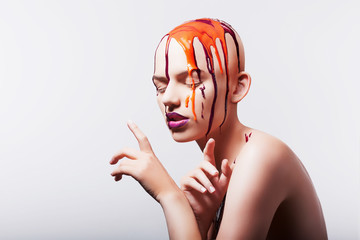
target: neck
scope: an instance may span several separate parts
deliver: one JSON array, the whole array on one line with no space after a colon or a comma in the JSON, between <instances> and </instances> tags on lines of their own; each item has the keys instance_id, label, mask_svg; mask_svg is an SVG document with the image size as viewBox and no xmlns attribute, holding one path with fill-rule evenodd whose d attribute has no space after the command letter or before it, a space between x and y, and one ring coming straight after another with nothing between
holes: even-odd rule
<instances>
[{"instance_id":1,"label":"neck","mask_svg":"<svg viewBox=\"0 0 360 240\"><path fill-rule=\"evenodd\" d=\"M245 143L244 134L249 128L240 123L236 115L235 117L227 119L221 128L219 127L213 131L206 137L197 140L197 143L202 151L204 150L207 141L212 137L215 141L215 148L214 153L216 164L217 169L221 172L221 163L223 159L227 159L231 164L235 160L242 147Z\"/></svg>"}]
</instances>

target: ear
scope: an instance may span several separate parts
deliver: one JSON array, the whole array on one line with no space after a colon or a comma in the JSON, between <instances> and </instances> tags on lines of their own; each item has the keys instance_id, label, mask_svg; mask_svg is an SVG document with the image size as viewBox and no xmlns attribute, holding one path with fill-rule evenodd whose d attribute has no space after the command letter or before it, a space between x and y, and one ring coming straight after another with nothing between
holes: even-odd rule
<instances>
[{"instance_id":1,"label":"ear","mask_svg":"<svg viewBox=\"0 0 360 240\"><path fill-rule=\"evenodd\" d=\"M237 76L237 81L233 89L232 93L231 100L233 103L237 103L241 101L247 94L249 90L251 83L251 79L250 75L246 72L242 71Z\"/></svg>"}]
</instances>

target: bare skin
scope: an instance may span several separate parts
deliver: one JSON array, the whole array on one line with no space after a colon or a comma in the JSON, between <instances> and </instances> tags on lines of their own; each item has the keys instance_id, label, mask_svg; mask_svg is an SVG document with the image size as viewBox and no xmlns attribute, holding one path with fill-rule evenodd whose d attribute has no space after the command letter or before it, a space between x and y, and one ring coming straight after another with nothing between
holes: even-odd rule
<instances>
[{"instance_id":1,"label":"bare skin","mask_svg":"<svg viewBox=\"0 0 360 240\"><path fill-rule=\"evenodd\" d=\"M326 239L326 229L320 204L309 176L298 158L285 144L271 136L257 130L245 128L246 132L252 132L252 136L246 144L244 138L239 138L241 149L236 159L227 192L223 217L217 239ZM212 195L208 191L206 195Z\"/></svg>"},{"instance_id":2,"label":"bare skin","mask_svg":"<svg viewBox=\"0 0 360 240\"><path fill-rule=\"evenodd\" d=\"M147 138L134 123L128 123L129 127L139 142L140 150L125 148L114 156L110 163L115 164L121 160L112 174L118 182L123 174L133 176L152 197L160 203L164 211L169 233L170 239L209 239L215 237L213 233L214 229L213 220L226 194L222 219L216 239L327 239L326 228L320 204L313 185L310 178L301 162L286 144L267 134L244 125L238 120L237 105L246 95L251 85L251 76L242 70L238 72L236 66L237 57L234 53L234 41L226 35L226 41L229 54L229 95L225 97L226 87L225 74L219 70L219 64L215 58L215 72L218 85L215 107L217 111L210 133L206 135L210 113L210 108L215 91L209 73L205 71L207 64L199 41L194 41L197 62L202 74L196 93L195 109L200 117L203 104L203 118L193 119L193 112L185 105L186 99L191 91L186 73L186 58L180 45L172 39L169 46L169 82L166 78L164 56L166 38L160 43L155 56L155 69L153 81L158 92L157 100L167 122L166 113L178 113L188 118L188 123L182 127L169 129L174 139L179 142L195 140L204 154L204 158L197 168L189 172L181 181L181 190L174 182L153 152ZM221 126L225 114L224 105L226 100L228 108L225 120ZM206 98L203 98L200 85L206 88ZM244 59L242 46L239 58Z\"/></svg>"}]
</instances>

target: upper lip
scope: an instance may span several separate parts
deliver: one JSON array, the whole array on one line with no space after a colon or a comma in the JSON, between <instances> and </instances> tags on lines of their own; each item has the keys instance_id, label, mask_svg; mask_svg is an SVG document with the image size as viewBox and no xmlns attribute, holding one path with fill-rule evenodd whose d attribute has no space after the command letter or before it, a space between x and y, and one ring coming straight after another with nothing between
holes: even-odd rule
<instances>
[{"instance_id":1,"label":"upper lip","mask_svg":"<svg viewBox=\"0 0 360 240\"><path fill-rule=\"evenodd\" d=\"M183 116L182 115L175 112L169 112L171 113L166 113L167 120L170 121L179 121L181 120L188 119L187 117Z\"/></svg>"}]
</instances>

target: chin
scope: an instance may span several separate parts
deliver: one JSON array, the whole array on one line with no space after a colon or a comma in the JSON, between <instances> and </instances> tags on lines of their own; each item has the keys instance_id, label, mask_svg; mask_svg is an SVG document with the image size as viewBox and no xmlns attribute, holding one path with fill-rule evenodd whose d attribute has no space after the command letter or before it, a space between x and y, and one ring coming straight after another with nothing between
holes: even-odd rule
<instances>
[{"instance_id":1,"label":"chin","mask_svg":"<svg viewBox=\"0 0 360 240\"><path fill-rule=\"evenodd\" d=\"M185 142L189 142L194 141L204 136L199 136L195 133L193 131L190 135L188 131L180 132L181 131L177 132L173 131L170 130L171 135L173 139L177 142L181 143Z\"/></svg>"},{"instance_id":2,"label":"chin","mask_svg":"<svg viewBox=\"0 0 360 240\"><path fill-rule=\"evenodd\" d=\"M184 134L174 133L172 132L171 134L173 139L177 142L181 143L185 142L189 142L194 140L196 140L188 136L184 136Z\"/></svg>"}]
</instances>

